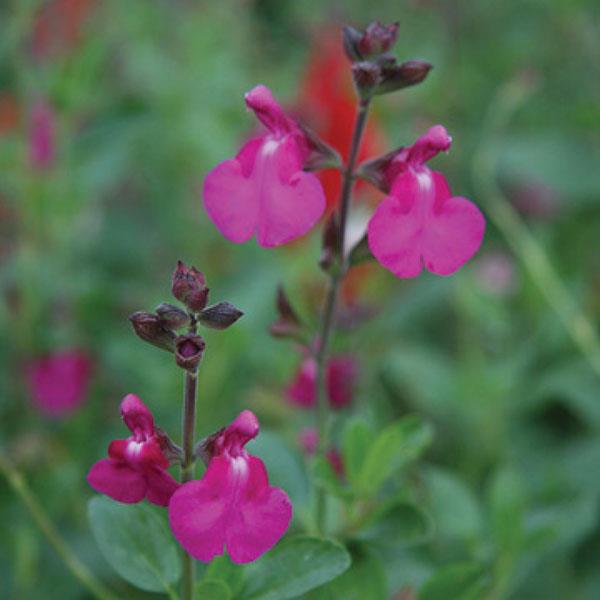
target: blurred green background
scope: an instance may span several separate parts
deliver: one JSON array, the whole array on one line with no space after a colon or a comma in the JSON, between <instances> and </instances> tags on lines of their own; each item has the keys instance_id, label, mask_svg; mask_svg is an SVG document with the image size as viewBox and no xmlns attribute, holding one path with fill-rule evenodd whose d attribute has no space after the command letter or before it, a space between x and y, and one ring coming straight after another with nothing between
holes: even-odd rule
<instances>
[{"instance_id":1,"label":"blurred green background","mask_svg":"<svg viewBox=\"0 0 600 600\"><path fill-rule=\"evenodd\" d=\"M301 112L302 87L318 36L338 37L340 22L361 26L374 19L402 22L396 52L400 59L424 58L436 66L423 85L377 101L374 117L385 136L385 150L410 142L432 124L443 123L455 139L451 153L435 160L457 194L471 198L486 210L495 203L513 207L539 243L564 287L598 332L600 305L600 21L595 0L513 0L502 2L402 0L279 2L275 0L164 1L5 0L0 9L0 448L22 471L68 543L94 572L129 597L151 597L125 588L100 555L87 524L86 503L92 494L84 479L90 465L104 455L109 441L126 433L118 417L118 401L130 391L144 398L163 428L178 437L182 376L168 355L141 342L131 333L127 315L169 300L170 275L179 257L205 271L214 301L229 300L246 312L244 318L226 333L206 331L207 351L200 377L198 432L204 436L228 422L244 406L256 411L264 427L276 430L293 446L300 426L311 419L287 406L283 392L298 365L299 353L268 335L277 283L283 282L307 318L314 318L324 280L318 269L319 235L288 247L265 251L252 242L236 247L222 238L203 212L198 192L207 170L232 154L256 124L243 105L243 94L258 82L268 85L283 103ZM415 281L399 281L381 269L365 269L354 302L375 309L374 318L336 337L335 350L356 353L362 368L353 410L379 426L412 411L434 424L435 442L414 476L437 526L429 542L389 553L385 561L387 596L416 589L444 563L484 560L493 583L488 598L600 599L600 373L593 370L594 347L583 353L560 319L553 302L572 320L574 309L539 272L519 229L509 247L504 233L491 221L479 256L448 280L425 274ZM88 598L52 551L10 489L0 480L0 597L12 599ZM93 360L93 377L83 405L67 418L49 419L32 407L25 367L39 357L66 348L82 348ZM33 109L41 98L54 111L55 153L50 165L36 167L27 156ZM489 185L497 179L501 196Z\"/></svg>"}]
</instances>

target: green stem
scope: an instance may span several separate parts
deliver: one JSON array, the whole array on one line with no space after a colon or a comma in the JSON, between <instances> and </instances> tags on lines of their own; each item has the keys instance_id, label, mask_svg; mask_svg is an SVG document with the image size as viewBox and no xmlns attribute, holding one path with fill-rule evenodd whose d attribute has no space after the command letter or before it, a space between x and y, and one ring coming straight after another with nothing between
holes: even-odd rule
<instances>
[{"instance_id":1,"label":"green stem","mask_svg":"<svg viewBox=\"0 0 600 600\"><path fill-rule=\"evenodd\" d=\"M472 178L479 198L485 206L487 214L502 233L513 251L521 260L548 303L559 317L571 338L596 373L600 377L600 341L593 325L581 309L553 267L548 255L499 188L496 179L497 158L494 152L499 134L508 123L513 114L526 98L530 89L522 82L517 80L502 88L491 106L486 120L488 132L482 136L480 148L474 154Z\"/></svg>"},{"instance_id":2,"label":"green stem","mask_svg":"<svg viewBox=\"0 0 600 600\"><path fill-rule=\"evenodd\" d=\"M186 370L185 376L184 399L184 407L182 425L183 449L183 461L181 469L181 482L184 483L193 479L194 469L194 446L196 411L197 372L191 372ZM192 600L194 595L194 582L195 578L194 571L194 560L187 552L183 551L182 560L182 596L183 600Z\"/></svg>"},{"instance_id":3,"label":"green stem","mask_svg":"<svg viewBox=\"0 0 600 600\"><path fill-rule=\"evenodd\" d=\"M338 255L340 259L340 268L331 270L328 288L319 330L318 347L315 358L317 365L316 385L317 393L316 413L317 429L319 436L318 458L324 459L329 445L329 408L325 386L325 373L330 339L334 328L336 307L341 283L349 267L346 254L345 242L352 187L355 177L355 170L358 153L367 118L370 101L366 100L360 102L356 119L348 161L343 173L343 180L339 212L339 237ZM326 508L326 491L320 486L317 490L316 507L316 522L317 530L321 533L325 533Z\"/></svg>"},{"instance_id":4,"label":"green stem","mask_svg":"<svg viewBox=\"0 0 600 600\"><path fill-rule=\"evenodd\" d=\"M65 543L39 501L30 489L22 475L2 453L0 453L0 470L6 478L9 485L28 510L36 524L59 556L76 579L98 600L118 600L115 595L101 584Z\"/></svg>"}]
</instances>

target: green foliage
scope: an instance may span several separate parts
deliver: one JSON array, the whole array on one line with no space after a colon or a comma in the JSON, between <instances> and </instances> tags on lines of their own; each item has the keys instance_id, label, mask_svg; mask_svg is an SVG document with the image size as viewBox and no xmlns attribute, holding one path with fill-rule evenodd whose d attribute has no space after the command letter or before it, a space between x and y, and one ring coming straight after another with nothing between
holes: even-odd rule
<instances>
[{"instance_id":1,"label":"green foliage","mask_svg":"<svg viewBox=\"0 0 600 600\"><path fill-rule=\"evenodd\" d=\"M418 595L419 600L476 600L482 597L486 584L486 574L482 566L476 563L455 563L442 568L424 584Z\"/></svg>"},{"instance_id":2,"label":"green foliage","mask_svg":"<svg viewBox=\"0 0 600 600\"><path fill-rule=\"evenodd\" d=\"M282 542L274 549L249 566L246 573L246 583L240 596L240 600L284 600L297 597L336 578L351 566L351 556L341 544L328 540L305 536L297 536Z\"/></svg>"},{"instance_id":3,"label":"green foliage","mask_svg":"<svg viewBox=\"0 0 600 600\"><path fill-rule=\"evenodd\" d=\"M177 545L166 523L164 511L159 515L157 511L146 505L123 505L103 496L91 498L88 505L88 514L92 531L102 553L109 564L125 579L137 587L150 591L171 591L181 575L181 567Z\"/></svg>"}]
</instances>

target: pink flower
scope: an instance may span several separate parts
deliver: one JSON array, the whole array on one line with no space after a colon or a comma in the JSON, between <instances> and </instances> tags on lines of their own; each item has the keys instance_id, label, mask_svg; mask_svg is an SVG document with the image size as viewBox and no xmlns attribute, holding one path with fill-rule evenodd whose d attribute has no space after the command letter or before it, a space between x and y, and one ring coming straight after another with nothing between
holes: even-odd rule
<instances>
[{"instance_id":1,"label":"pink flower","mask_svg":"<svg viewBox=\"0 0 600 600\"><path fill-rule=\"evenodd\" d=\"M121 414L125 423L133 435L126 439L112 441L108 449L109 458L101 460L94 464L87 475L88 482L95 490L123 503L137 503L146 498L152 503L162 506L167 506L172 495L179 485L167 471L169 461L164 454L158 433L155 428L152 414L140 399L132 394L128 394L121 403Z\"/></svg>"},{"instance_id":2,"label":"pink flower","mask_svg":"<svg viewBox=\"0 0 600 600\"><path fill-rule=\"evenodd\" d=\"M319 443L319 435L315 428L305 428L299 433L298 440L300 446L303 452L308 456L313 456L317 451ZM326 453L325 456L334 471L341 480L345 475L345 469L342 455L340 453L335 447L331 447Z\"/></svg>"},{"instance_id":3,"label":"pink flower","mask_svg":"<svg viewBox=\"0 0 600 600\"><path fill-rule=\"evenodd\" d=\"M368 239L370 250L378 261L395 275L402 278L411 278L419 275L423 267L437 275L451 275L472 257L479 248L483 238L485 221L479 209L467 199L452 195L446 180L441 173L430 170L424 163L443 151L449 150L451 139L444 127L439 125L433 127L411 147L401 149L386 165L384 173L385 182L390 190L389 195L378 206L368 225Z\"/></svg>"},{"instance_id":4,"label":"pink flower","mask_svg":"<svg viewBox=\"0 0 600 600\"><path fill-rule=\"evenodd\" d=\"M258 435L259 425L257 418L251 411L245 410L226 428L209 438L203 447L211 459L202 480L189 482L181 486L173 496L169 506L170 525L176 538L188 553L198 560L208 562L227 550L234 563L245 563L254 561L273 546L283 535L287 529L292 515L292 506L288 497L283 490L269 486L268 477L264 464L259 458L249 455L243 446Z\"/></svg>"},{"instance_id":5,"label":"pink flower","mask_svg":"<svg viewBox=\"0 0 600 600\"><path fill-rule=\"evenodd\" d=\"M50 417L65 417L80 407L86 399L92 370L92 361L83 350L73 349L59 352L43 358L36 359L29 364L26 370L26 377L33 404L40 412Z\"/></svg>"},{"instance_id":6,"label":"pink flower","mask_svg":"<svg viewBox=\"0 0 600 600\"><path fill-rule=\"evenodd\" d=\"M259 245L266 247L277 246L291 241L307 233L322 216L325 206L325 199L322 187L317 177L302 170L311 151L310 142L296 122L286 115L265 86L259 85L246 94L245 101L268 131L261 136L250 140L243 146L235 158L222 162L209 172L204 183L204 202L208 215L222 234L233 243L243 243L256 234Z\"/></svg>"},{"instance_id":7,"label":"pink flower","mask_svg":"<svg viewBox=\"0 0 600 600\"><path fill-rule=\"evenodd\" d=\"M326 371L326 386L329 403L332 409L341 409L352 403L358 372L358 367L355 359L348 355L338 355L329 360ZM317 366L315 360L311 357L307 357L302 362L293 381L286 391L286 395L291 404L304 408L312 408L316 402L316 386Z\"/></svg>"},{"instance_id":8,"label":"pink flower","mask_svg":"<svg viewBox=\"0 0 600 600\"><path fill-rule=\"evenodd\" d=\"M30 119L28 147L29 157L29 163L33 169L41 170L49 168L54 161L55 153L55 118L53 109L46 101L39 101L33 108Z\"/></svg>"}]
</instances>

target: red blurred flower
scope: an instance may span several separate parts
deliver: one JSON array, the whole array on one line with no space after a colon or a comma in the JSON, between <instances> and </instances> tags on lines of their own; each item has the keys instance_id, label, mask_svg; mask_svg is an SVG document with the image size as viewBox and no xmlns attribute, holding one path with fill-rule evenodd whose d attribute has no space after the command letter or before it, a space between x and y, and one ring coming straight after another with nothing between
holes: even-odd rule
<instances>
[{"instance_id":1,"label":"red blurred flower","mask_svg":"<svg viewBox=\"0 0 600 600\"><path fill-rule=\"evenodd\" d=\"M35 58L42 59L52 55L67 53L75 47L81 39L83 26L96 4L96 0L49 0L39 11L33 27L32 51Z\"/></svg>"},{"instance_id":2,"label":"red blurred flower","mask_svg":"<svg viewBox=\"0 0 600 600\"><path fill-rule=\"evenodd\" d=\"M55 353L49 356L31 361L26 370L26 378L34 407L46 415L52 417L65 417L80 407L86 399L92 370L92 362L90 358L84 351L77 349L72 349Z\"/></svg>"},{"instance_id":3,"label":"red blurred flower","mask_svg":"<svg viewBox=\"0 0 600 600\"><path fill-rule=\"evenodd\" d=\"M344 53L338 26L318 31L302 83L298 104L302 115L308 125L327 143L334 147L346 161L350 149L356 112L356 97L353 88L350 64ZM358 158L359 162L385 152L385 137L374 113L371 113L363 138ZM331 169L319 172L326 196L328 209L333 208L338 202L341 189L341 176L338 170ZM358 189L365 185L359 182Z\"/></svg>"}]
</instances>

